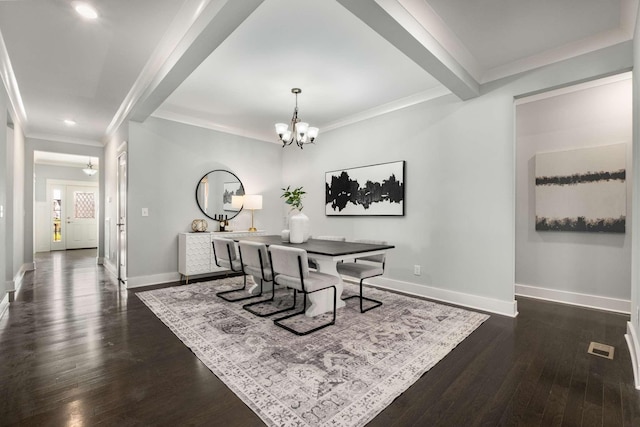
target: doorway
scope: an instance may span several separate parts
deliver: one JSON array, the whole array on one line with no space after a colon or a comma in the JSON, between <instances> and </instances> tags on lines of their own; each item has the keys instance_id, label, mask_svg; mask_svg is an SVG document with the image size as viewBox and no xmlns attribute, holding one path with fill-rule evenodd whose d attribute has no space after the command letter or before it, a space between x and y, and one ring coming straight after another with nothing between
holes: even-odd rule
<instances>
[{"instance_id":1,"label":"doorway","mask_svg":"<svg viewBox=\"0 0 640 427\"><path fill-rule=\"evenodd\" d=\"M49 208L48 215L48 228L47 239L51 250L59 250L89 248L96 248L98 240L97 205L98 199L98 188L97 183L91 183L47 180L47 204Z\"/></svg>"}]
</instances>

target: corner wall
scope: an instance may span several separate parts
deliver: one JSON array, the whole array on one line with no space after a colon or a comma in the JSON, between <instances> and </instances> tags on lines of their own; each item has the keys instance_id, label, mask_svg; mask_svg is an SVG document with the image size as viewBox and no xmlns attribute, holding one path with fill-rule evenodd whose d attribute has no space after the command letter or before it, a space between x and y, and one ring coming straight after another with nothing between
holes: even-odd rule
<instances>
[{"instance_id":1,"label":"corner wall","mask_svg":"<svg viewBox=\"0 0 640 427\"><path fill-rule=\"evenodd\" d=\"M303 186L307 192L304 212L310 217L312 234L344 235L348 238L373 238L387 240L397 247L388 254L387 271L383 279L371 282L392 288L512 316L517 313L514 299L515 195L515 132L514 97L521 95L627 70L631 67L631 43L625 43L482 86L482 96L465 102L451 95L319 135L316 145L304 149L290 148L285 150L283 173L284 185ZM406 159L406 215L402 217L327 217L324 213L324 173L327 171ZM413 276L414 265L422 265L422 275Z\"/></svg>"},{"instance_id":2,"label":"corner wall","mask_svg":"<svg viewBox=\"0 0 640 427\"><path fill-rule=\"evenodd\" d=\"M227 134L215 131L152 117L141 123L129 122L128 161L128 287L178 280L178 233L191 231L191 223L193 219L206 217L198 208L195 198L195 189L203 174L215 169L226 169L236 174L243 183L247 194L263 194L263 209L255 212L256 228L279 234L282 227L280 190L281 186L282 148L275 144ZM238 219L231 222L235 229L249 228L249 212L241 212ZM149 216L141 217L141 208L148 208ZM211 230L214 221L207 219Z\"/></svg>"}]
</instances>

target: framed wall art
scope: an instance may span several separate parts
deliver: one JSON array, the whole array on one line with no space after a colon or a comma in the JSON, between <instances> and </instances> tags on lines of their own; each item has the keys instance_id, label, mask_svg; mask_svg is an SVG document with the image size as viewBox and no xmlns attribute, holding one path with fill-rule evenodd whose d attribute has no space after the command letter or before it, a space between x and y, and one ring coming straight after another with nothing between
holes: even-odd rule
<instances>
[{"instance_id":1,"label":"framed wall art","mask_svg":"<svg viewBox=\"0 0 640 427\"><path fill-rule=\"evenodd\" d=\"M580 149L536 154L535 159L535 206L536 219L535 230L540 231L568 231L625 233L625 228L627 191L626 186L626 143Z\"/></svg>"},{"instance_id":2,"label":"framed wall art","mask_svg":"<svg viewBox=\"0 0 640 427\"><path fill-rule=\"evenodd\" d=\"M405 161L393 162L327 172L325 174L325 181L326 199L325 212L327 216L404 216L405 188Z\"/></svg>"}]
</instances>

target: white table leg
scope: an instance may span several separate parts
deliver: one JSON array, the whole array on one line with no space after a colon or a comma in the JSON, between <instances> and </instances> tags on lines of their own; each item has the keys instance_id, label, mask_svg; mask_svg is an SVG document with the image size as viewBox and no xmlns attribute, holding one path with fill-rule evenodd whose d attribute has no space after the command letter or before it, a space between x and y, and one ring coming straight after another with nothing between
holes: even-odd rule
<instances>
[{"instance_id":1,"label":"white table leg","mask_svg":"<svg viewBox=\"0 0 640 427\"><path fill-rule=\"evenodd\" d=\"M252 276L254 283L247 291L250 295L256 295L259 293L260 285L260 280L261 280L259 276ZM266 280L263 284L263 293L267 291L271 291L272 287L272 282L267 282Z\"/></svg>"},{"instance_id":2,"label":"white table leg","mask_svg":"<svg viewBox=\"0 0 640 427\"><path fill-rule=\"evenodd\" d=\"M333 292L330 288L326 290L317 292L307 295L311 304L307 309L305 313L306 317L313 317L326 312L331 312L333 309ZM318 262L318 271L326 274L330 274L338 277L339 281L336 285L337 308L345 307L346 303L341 298L343 290L343 283L341 277L338 273L336 267L336 261L329 259L322 258L313 256L313 258Z\"/></svg>"}]
</instances>

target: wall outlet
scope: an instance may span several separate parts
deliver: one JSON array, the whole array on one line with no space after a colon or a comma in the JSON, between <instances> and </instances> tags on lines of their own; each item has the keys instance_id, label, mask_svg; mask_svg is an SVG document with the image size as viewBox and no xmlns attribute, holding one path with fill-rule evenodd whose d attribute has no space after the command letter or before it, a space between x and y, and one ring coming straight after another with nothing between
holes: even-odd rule
<instances>
[{"instance_id":1,"label":"wall outlet","mask_svg":"<svg viewBox=\"0 0 640 427\"><path fill-rule=\"evenodd\" d=\"M417 276L421 275L421 266L419 265L414 265L414 275L418 275Z\"/></svg>"},{"instance_id":2,"label":"wall outlet","mask_svg":"<svg viewBox=\"0 0 640 427\"><path fill-rule=\"evenodd\" d=\"M149 213L148 208L142 208L142 216L145 217L149 216Z\"/></svg>"}]
</instances>

